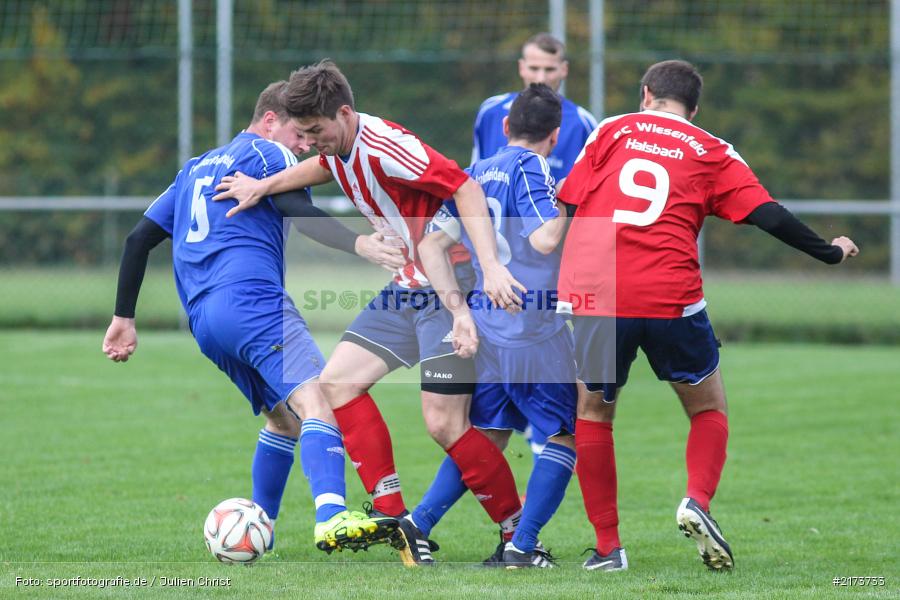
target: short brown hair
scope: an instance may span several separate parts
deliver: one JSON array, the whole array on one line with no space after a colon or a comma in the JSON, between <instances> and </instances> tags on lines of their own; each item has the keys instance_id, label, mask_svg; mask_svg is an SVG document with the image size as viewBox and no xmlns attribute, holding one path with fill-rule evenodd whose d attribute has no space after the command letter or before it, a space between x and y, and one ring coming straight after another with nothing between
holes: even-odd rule
<instances>
[{"instance_id":1,"label":"short brown hair","mask_svg":"<svg viewBox=\"0 0 900 600\"><path fill-rule=\"evenodd\" d=\"M289 116L286 109L285 102L285 92L287 88L288 82L283 80L270 83L261 93L258 98L254 111L252 121L254 123L258 121L269 111L276 113L281 121L285 121Z\"/></svg>"},{"instance_id":2,"label":"short brown hair","mask_svg":"<svg viewBox=\"0 0 900 600\"><path fill-rule=\"evenodd\" d=\"M523 44L522 49L523 56L526 47L532 45L537 46L541 51L558 56L561 60L565 60L565 52L566 48L564 43L549 33L545 32L541 32L532 36Z\"/></svg>"},{"instance_id":3,"label":"short brown hair","mask_svg":"<svg viewBox=\"0 0 900 600\"><path fill-rule=\"evenodd\" d=\"M644 89L645 85L656 99L672 99L685 105L689 112L694 112L699 102L703 83L701 75L691 63L681 60L669 60L654 64L649 68L641 79L640 95L643 102Z\"/></svg>"},{"instance_id":4,"label":"short brown hair","mask_svg":"<svg viewBox=\"0 0 900 600\"><path fill-rule=\"evenodd\" d=\"M345 76L330 59L324 59L318 63L300 68L291 74L286 91L286 107L289 115L296 118L323 117L334 119L339 108L344 105L354 107L352 90Z\"/></svg>"}]
</instances>

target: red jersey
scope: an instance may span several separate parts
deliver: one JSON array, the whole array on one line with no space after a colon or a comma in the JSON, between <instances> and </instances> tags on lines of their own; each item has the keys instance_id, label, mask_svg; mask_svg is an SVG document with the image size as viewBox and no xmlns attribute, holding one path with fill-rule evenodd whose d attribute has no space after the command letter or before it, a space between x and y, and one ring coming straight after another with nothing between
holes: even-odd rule
<instances>
[{"instance_id":1,"label":"red jersey","mask_svg":"<svg viewBox=\"0 0 900 600\"><path fill-rule=\"evenodd\" d=\"M696 240L706 215L712 215L738 223L744 220L756 207L773 199L731 145L669 112L647 111L608 118L593 132L560 191L559 200L577 207L564 247L559 284L560 301L572 302L574 314L623 317L676 318L695 313L705 306ZM615 271L610 266L614 255Z\"/></svg>"},{"instance_id":2,"label":"red jersey","mask_svg":"<svg viewBox=\"0 0 900 600\"><path fill-rule=\"evenodd\" d=\"M423 236L426 225L442 205L443 200L453 195L469 177L453 160L445 157L424 143L414 134L401 126L374 116L359 113L359 128L352 148L346 159L335 156L319 155L320 164L331 172L345 194L371 223L376 230L385 234L386 239L396 239L402 246L408 264L395 275L395 281L405 287L421 287L429 285L415 248ZM451 257L454 263L470 260L468 254L461 245L451 249Z\"/></svg>"}]
</instances>

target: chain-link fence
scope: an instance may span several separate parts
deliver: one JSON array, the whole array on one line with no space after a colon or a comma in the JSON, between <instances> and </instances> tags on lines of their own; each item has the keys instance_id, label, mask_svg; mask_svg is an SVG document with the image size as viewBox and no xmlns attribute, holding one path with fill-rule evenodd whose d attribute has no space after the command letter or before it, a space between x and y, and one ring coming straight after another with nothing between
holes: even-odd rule
<instances>
[{"instance_id":1,"label":"chain-link fence","mask_svg":"<svg viewBox=\"0 0 900 600\"><path fill-rule=\"evenodd\" d=\"M637 82L648 63L676 56L694 61L705 76L705 90L696 124L733 143L777 199L884 200L889 194L889 4L883 0L606 1L604 5L605 114L633 111L637 105ZM177 0L0 0L0 129L0 178L5 196L138 196L150 199L168 185L178 168L178 77L179 37ZM551 3L510 0L489 3L466 0L344 1L233 0L233 130L245 127L260 88L303 64L331 56L352 82L359 109L402 123L463 165L469 161L473 117L483 98L521 87L515 63L522 41L535 32L549 29ZM824 340L900 340L900 293L888 283L890 219L888 215L803 215L826 238L846 233L861 243L861 257L839 268L821 266L755 229L708 221L704 257L711 314L732 335L817 336ZM95 326L106 321L112 308L120 244L140 210L0 210L0 325ZM193 149L197 151L216 145L216 0L192 1ZM582 106L590 106L590 2L570 0L564 4L570 72L565 94ZM139 309L144 324L176 325L179 316L166 249L153 258ZM340 193L334 186L317 192L320 197Z\"/></svg>"}]
</instances>

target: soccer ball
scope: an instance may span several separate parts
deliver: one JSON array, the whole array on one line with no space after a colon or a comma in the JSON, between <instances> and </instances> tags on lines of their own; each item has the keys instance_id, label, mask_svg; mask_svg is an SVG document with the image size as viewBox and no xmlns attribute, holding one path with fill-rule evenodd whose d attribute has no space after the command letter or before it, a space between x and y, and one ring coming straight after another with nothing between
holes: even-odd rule
<instances>
[{"instance_id":1,"label":"soccer ball","mask_svg":"<svg viewBox=\"0 0 900 600\"><path fill-rule=\"evenodd\" d=\"M260 506L250 500L239 498L232 498L221 502L210 512L205 522L204 531L207 547L214 557L224 563L234 563L251 564L265 553L272 539L273 531L271 520Z\"/></svg>"}]
</instances>

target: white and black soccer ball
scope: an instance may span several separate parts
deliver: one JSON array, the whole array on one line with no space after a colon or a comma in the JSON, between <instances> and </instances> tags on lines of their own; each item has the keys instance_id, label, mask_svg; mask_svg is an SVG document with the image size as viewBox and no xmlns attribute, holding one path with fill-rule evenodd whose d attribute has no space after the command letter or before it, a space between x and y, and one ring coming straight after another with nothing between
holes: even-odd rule
<instances>
[{"instance_id":1,"label":"white and black soccer ball","mask_svg":"<svg viewBox=\"0 0 900 600\"><path fill-rule=\"evenodd\" d=\"M207 547L213 556L221 562L231 564L236 563L251 564L264 554L272 540L273 530L271 521L263 509L257 504L249 500L240 498L232 498L221 502L211 510L205 522L204 533Z\"/></svg>"}]
</instances>

